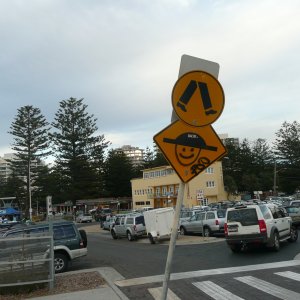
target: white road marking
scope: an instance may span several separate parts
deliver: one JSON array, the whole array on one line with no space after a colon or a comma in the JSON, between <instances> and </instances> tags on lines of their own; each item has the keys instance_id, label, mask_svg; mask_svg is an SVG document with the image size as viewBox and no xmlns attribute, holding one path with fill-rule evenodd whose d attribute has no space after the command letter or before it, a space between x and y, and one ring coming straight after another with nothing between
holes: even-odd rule
<instances>
[{"instance_id":1,"label":"white road marking","mask_svg":"<svg viewBox=\"0 0 300 300\"><path fill-rule=\"evenodd\" d=\"M161 299L162 291L162 287L157 287L159 288L149 288L148 290L155 300L159 300ZM167 300L181 300L172 290L168 289L167 298Z\"/></svg>"},{"instance_id":2,"label":"white road marking","mask_svg":"<svg viewBox=\"0 0 300 300\"><path fill-rule=\"evenodd\" d=\"M252 276L243 276L245 277L240 277L234 278L237 280L251 286L252 287L269 294L283 300L291 300L300 299L300 294L298 293L284 288L273 284L263 280L256 278Z\"/></svg>"},{"instance_id":3,"label":"white road marking","mask_svg":"<svg viewBox=\"0 0 300 300\"><path fill-rule=\"evenodd\" d=\"M300 281L300 274L298 273L293 272L289 271L285 271L287 272L278 272L274 274L291 279L298 281Z\"/></svg>"},{"instance_id":4,"label":"white road marking","mask_svg":"<svg viewBox=\"0 0 300 300\"><path fill-rule=\"evenodd\" d=\"M210 281L204 281L200 282L196 282L192 284L208 295L212 298L216 300L243 300L243 298L237 296L223 288L214 283Z\"/></svg>"},{"instance_id":5,"label":"white road marking","mask_svg":"<svg viewBox=\"0 0 300 300\"><path fill-rule=\"evenodd\" d=\"M276 268L280 268L300 265L300 260L289 260L291 261L286 261L271 263L251 265L236 267L223 268L206 270L201 270L188 272L176 273L171 274L170 280L189 279L187 278L201 277L205 276L226 274L242 272L248 271L263 270ZM164 275L155 275L157 276L152 276L135 278L116 281L115 284L120 287L139 285L151 283L163 282L164 278Z\"/></svg>"}]
</instances>

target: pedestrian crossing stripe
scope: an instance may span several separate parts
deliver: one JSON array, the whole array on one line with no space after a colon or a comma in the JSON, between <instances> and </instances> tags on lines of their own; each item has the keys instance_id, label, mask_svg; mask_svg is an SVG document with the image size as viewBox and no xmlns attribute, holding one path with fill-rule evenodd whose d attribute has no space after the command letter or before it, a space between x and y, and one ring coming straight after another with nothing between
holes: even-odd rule
<instances>
[{"instance_id":1,"label":"pedestrian crossing stripe","mask_svg":"<svg viewBox=\"0 0 300 300\"><path fill-rule=\"evenodd\" d=\"M300 281L300 274L294 272L288 271L284 272L280 272L274 273L274 274L287 278L292 279L298 281Z\"/></svg>"},{"instance_id":2,"label":"pedestrian crossing stripe","mask_svg":"<svg viewBox=\"0 0 300 300\"><path fill-rule=\"evenodd\" d=\"M293 300L300 299L300 293L295 292L279 286L258 278L251 276L244 276L240 277L235 277L234 279L243 283L251 287L278 298L284 300ZM215 300L245 300L211 281L202 281L200 282L193 282L192 284L197 288L210 297ZM293 280L300 281L300 274L289 271L284 272L279 272L273 273ZM160 300L162 293L162 286L157 288L149 288L148 290L149 292L155 300ZM168 289L167 300L182 300L170 289Z\"/></svg>"},{"instance_id":3,"label":"pedestrian crossing stripe","mask_svg":"<svg viewBox=\"0 0 300 300\"><path fill-rule=\"evenodd\" d=\"M209 281L205 281L201 282L196 282L192 284L215 300L243 300L243 298L237 296L223 288L219 286L213 282Z\"/></svg>"},{"instance_id":4,"label":"pedestrian crossing stripe","mask_svg":"<svg viewBox=\"0 0 300 300\"><path fill-rule=\"evenodd\" d=\"M243 276L245 277L240 277L234 278L237 280L253 287L264 292L283 300L291 300L300 299L300 294L296 292L286 289L260 279L256 278L252 276Z\"/></svg>"}]
</instances>

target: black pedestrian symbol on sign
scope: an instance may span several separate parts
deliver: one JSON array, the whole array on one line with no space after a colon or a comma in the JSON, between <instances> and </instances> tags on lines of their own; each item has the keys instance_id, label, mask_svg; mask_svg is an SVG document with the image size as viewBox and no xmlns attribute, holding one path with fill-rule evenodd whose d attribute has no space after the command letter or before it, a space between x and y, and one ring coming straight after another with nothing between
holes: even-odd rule
<instances>
[{"instance_id":1,"label":"black pedestrian symbol on sign","mask_svg":"<svg viewBox=\"0 0 300 300\"><path fill-rule=\"evenodd\" d=\"M195 80L191 80L177 103L177 105L182 111L187 112L187 108L186 107L188 103L197 89L198 86L199 88L203 105L205 112L206 115L216 114L218 112L212 108L212 105L210 97L208 90L207 84L203 82L196 82Z\"/></svg>"},{"instance_id":2,"label":"black pedestrian symbol on sign","mask_svg":"<svg viewBox=\"0 0 300 300\"><path fill-rule=\"evenodd\" d=\"M162 140L167 143L174 144L175 146L175 151L176 157L179 163L183 166L188 166L194 164L198 158L202 149L213 151L217 151L217 147L212 146L208 146L202 137L197 134L192 132L188 132L180 135L175 139L165 138Z\"/></svg>"}]
</instances>

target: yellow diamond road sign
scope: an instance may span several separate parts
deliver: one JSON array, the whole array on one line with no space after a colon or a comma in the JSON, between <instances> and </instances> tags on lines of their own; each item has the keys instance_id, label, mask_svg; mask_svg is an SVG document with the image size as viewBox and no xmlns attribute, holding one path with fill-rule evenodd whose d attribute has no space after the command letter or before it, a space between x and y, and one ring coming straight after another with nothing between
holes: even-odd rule
<instances>
[{"instance_id":1,"label":"yellow diamond road sign","mask_svg":"<svg viewBox=\"0 0 300 300\"><path fill-rule=\"evenodd\" d=\"M180 120L170 124L170 125L154 136L154 140L162 152L183 182L188 182L214 162L223 157L226 153L226 149L211 125L200 127L191 126Z\"/></svg>"}]
</instances>

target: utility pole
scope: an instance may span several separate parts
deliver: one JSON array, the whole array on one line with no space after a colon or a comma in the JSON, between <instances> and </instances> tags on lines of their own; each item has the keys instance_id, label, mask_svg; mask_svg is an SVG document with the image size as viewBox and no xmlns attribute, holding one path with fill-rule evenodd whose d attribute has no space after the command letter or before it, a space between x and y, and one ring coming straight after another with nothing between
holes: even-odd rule
<instances>
[{"instance_id":1,"label":"utility pole","mask_svg":"<svg viewBox=\"0 0 300 300\"><path fill-rule=\"evenodd\" d=\"M277 179L276 181L277 178L276 177L277 170L276 169L277 165L276 167L276 161L275 159L274 166L274 175L273 190L273 194L275 197L277 193L276 188L277 188L276 183Z\"/></svg>"}]
</instances>

